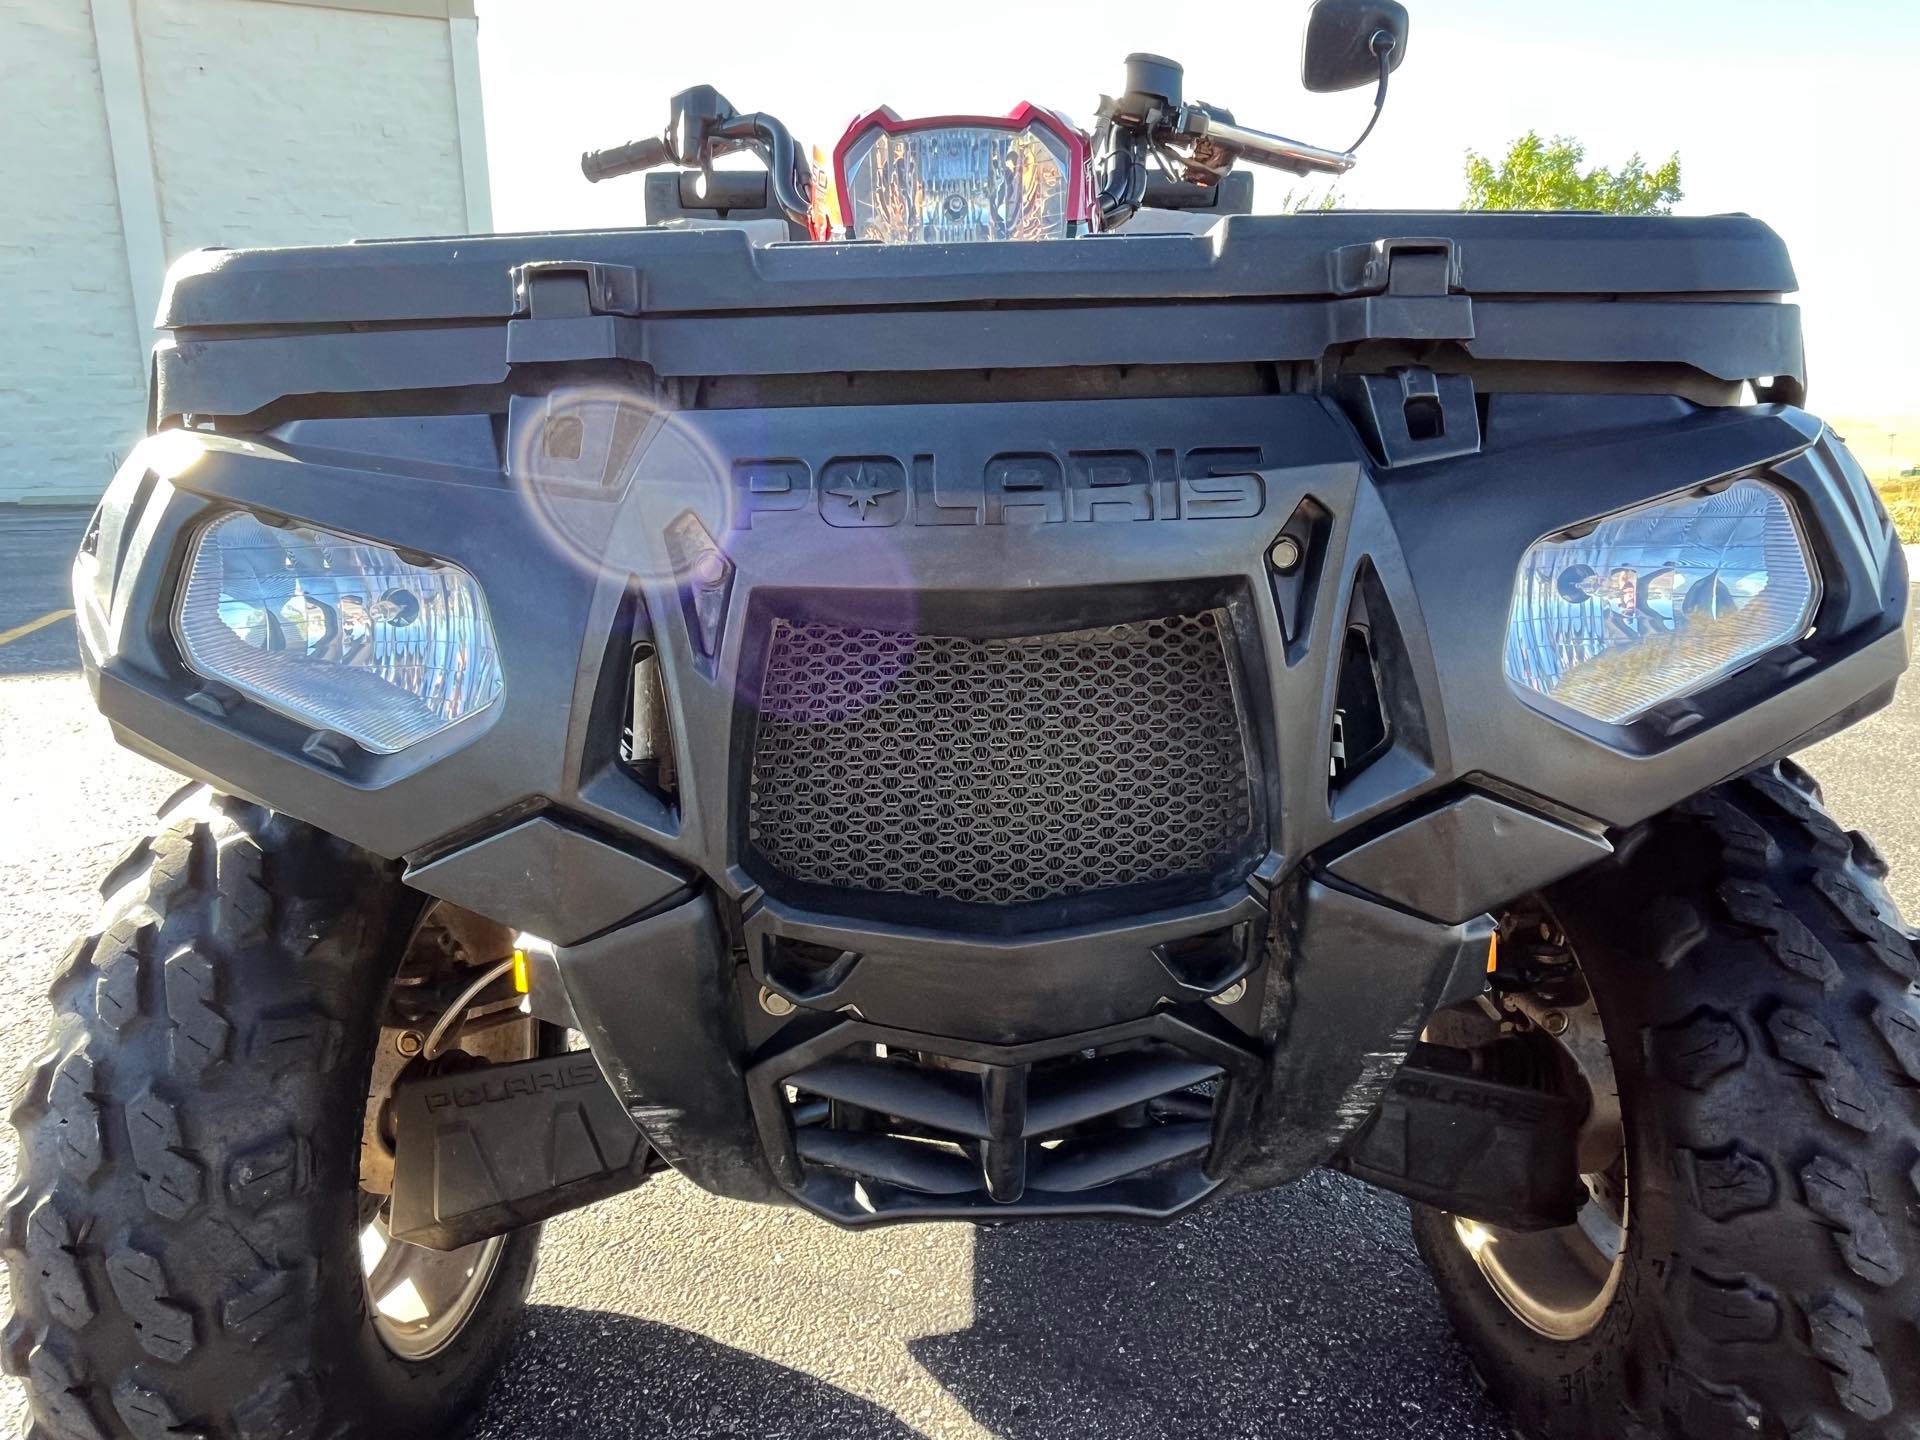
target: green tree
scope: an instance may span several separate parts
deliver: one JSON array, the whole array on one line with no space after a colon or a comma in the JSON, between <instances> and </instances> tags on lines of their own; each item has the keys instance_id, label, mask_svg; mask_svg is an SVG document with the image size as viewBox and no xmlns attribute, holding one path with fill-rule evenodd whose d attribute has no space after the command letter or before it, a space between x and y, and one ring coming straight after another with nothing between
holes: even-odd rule
<instances>
[{"instance_id":1,"label":"green tree","mask_svg":"<svg viewBox=\"0 0 1920 1440\"><path fill-rule=\"evenodd\" d=\"M1682 197L1680 157L1675 153L1656 169L1650 170L1637 152L1618 171L1599 166L1584 170L1585 147L1574 138L1562 136L1548 140L1531 130L1512 144L1504 158L1498 162L1469 149L1465 165L1468 193L1462 210L1583 210L1628 215L1667 214Z\"/></svg>"},{"instance_id":2,"label":"green tree","mask_svg":"<svg viewBox=\"0 0 1920 1440\"><path fill-rule=\"evenodd\" d=\"M1337 189L1330 188L1324 191L1289 187L1280 200L1278 210L1283 214L1332 211L1340 207L1342 196Z\"/></svg>"}]
</instances>

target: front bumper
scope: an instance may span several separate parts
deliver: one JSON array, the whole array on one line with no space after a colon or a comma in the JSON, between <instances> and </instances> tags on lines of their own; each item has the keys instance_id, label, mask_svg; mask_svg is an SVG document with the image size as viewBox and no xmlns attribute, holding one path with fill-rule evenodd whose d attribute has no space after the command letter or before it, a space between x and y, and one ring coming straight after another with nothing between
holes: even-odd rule
<instances>
[{"instance_id":1,"label":"front bumper","mask_svg":"<svg viewBox=\"0 0 1920 1440\"><path fill-rule=\"evenodd\" d=\"M662 1154L704 1186L742 1198L798 1201L847 1224L972 1213L1173 1213L1222 1185L1274 1184L1326 1159L1370 1113L1433 1007L1482 983L1490 910L1605 856L1618 830L1883 704L1904 664L1904 561L1858 467L1816 421L1782 407L1713 411L1643 398L1493 397L1482 444L1421 464L1371 457L1335 406L1312 396L694 411L659 417L618 394L515 402L500 464L366 456L399 421L298 422L256 442L209 436L190 467L160 474L136 455L105 501L76 583L85 662L101 709L132 748L397 859L417 887L553 940L569 1007L621 1097ZM755 853L745 817L765 633L778 616L899 616L929 635L1038 635L1207 609L1229 618L1245 721L1255 840L1241 854L1172 888L1120 888L978 911L788 884ZM345 750L194 680L174 653L167 620L186 543L210 510L246 505L456 561L480 582L494 613L507 689L500 704L397 756ZM1539 535L1687 486L1744 472L1770 475L1800 506L1826 585L1813 636L1625 728L1551 718L1523 702L1501 675L1503 629L1516 561ZM981 1108L952 1133L999 1158L968 1188L936 1192L859 1171L847 1146L801 1133L799 1071L882 1045L978 1083ZM1105 1082L1074 1067L1129 1053L1214 1072L1126 1108L1205 1093L1204 1142L1074 1172L1099 1184L1051 1187L1021 1086L1074 1095ZM1362 766L1329 783L1343 647L1357 625L1375 649L1386 737ZM630 765L621 751L635 643L643 637L661 674L675 783ZM1303 563L1277 574L1267 556L1283 531L1300 539ZM577 425L558 454L541 435L561 419Z\"/></svg>"}]
</instances>

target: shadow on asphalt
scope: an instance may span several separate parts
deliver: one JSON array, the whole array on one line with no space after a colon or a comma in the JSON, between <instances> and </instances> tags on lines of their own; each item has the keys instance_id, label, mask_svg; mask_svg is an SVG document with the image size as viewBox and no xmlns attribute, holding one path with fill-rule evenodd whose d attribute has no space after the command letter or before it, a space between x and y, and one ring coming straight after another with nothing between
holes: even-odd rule
<instances>
[{"instance_id":1,"label":"shadow on asphalt","mask_svg":"<svg viewBox=\"0 0 1920 1440\"><path fill-rule=\"evenodd\" d=\"M1288 1191L1227 1199L1166 1228L1091 1222L1030 1223L975 1232L973 1321L965 1330L907 1341L906 1352L989 1433L1007 1440L1167 1440L1256 1435L1308 1440L1501 1440L1508 1432L1480 1396L1412 1246L1400 1203L1318 1173ZM488 1440L611 1440L646 1435L701 1437L705 1440L904 1440L924 1433L885 1409L838 1386L681 1329L617 1313L532 1306L473 1430Z\"/></svg>"},{"instance_id":2,"label":"shadow on asphalt","mask_svg":"<svg viewBox=\"0 0 1920 1440\"><path fill-rule=\"evenodd\" d=\"M1008 1440L1271 1435L1306 1440L1504 1437L1506 1430L1481 1398L1408 1236L1401 1203L1327 1175L1313 1175L1288 1190L1216 1201L1187 1220L1163 1228L1068 1221L980 1230L974 1243L974 1323L962 1332L909 1342L910 1352L989 1432Z\"/></svg>"},{"instance_id":3,"label":"shadow on asphalt","mask_svg":"<svg viewBox=\"0 0 1920 1440\"><path fill-rule=\"evenodd\" d=\"M525 1440L630 1440L640 1436L697 1436L704 1440L759 1440L768 1436L919 1440L922 1434L887 1411L832 1384L683 1329L621 1314L550 1306L530 1306L525 1313L504 1366L469 1432Z\"/></svg>"}]
</instances>

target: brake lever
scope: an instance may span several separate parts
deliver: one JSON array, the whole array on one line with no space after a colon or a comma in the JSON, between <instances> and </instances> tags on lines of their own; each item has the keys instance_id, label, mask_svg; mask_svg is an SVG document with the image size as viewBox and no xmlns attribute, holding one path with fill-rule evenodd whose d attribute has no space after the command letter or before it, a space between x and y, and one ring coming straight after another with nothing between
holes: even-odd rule
<instances>
[{"instance_id":1,"label":"brake lever","mask_svg":"<svg viewBox=\"0 0 1920 1440\"><path fill-rule=\"evenodd\" d=\"M1236 158L1305 176L1317 173L1341 175L1353 169L1358 161L1352 151L1337 151L1242 126L1200 105L1181 105L1168 128L1172 138L1190 142L1206 138Z\"/></svg>"}]
</instances>

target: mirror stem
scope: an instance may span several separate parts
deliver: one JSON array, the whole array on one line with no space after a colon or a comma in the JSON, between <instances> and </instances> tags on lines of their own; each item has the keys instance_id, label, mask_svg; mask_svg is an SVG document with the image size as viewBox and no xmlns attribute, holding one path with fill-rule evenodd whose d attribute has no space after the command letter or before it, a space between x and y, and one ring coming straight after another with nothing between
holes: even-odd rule
<instances>
[{"instance_id":1,"label":"mirror stem","mask_svg":"<svg viewBox=\"0 0 1920 1440\"><path fill-rule=\"evenodd\" d=\"M1358 138L1346 150L1350 154L1356 151L1372 133L1383 111L1391 72L1391 58L1395 45L1395 38L1387 29L1379 29L1370 37L1369 48L1379 59L1379 76L1372 116Z\"/></svg>"}]
</instances>

